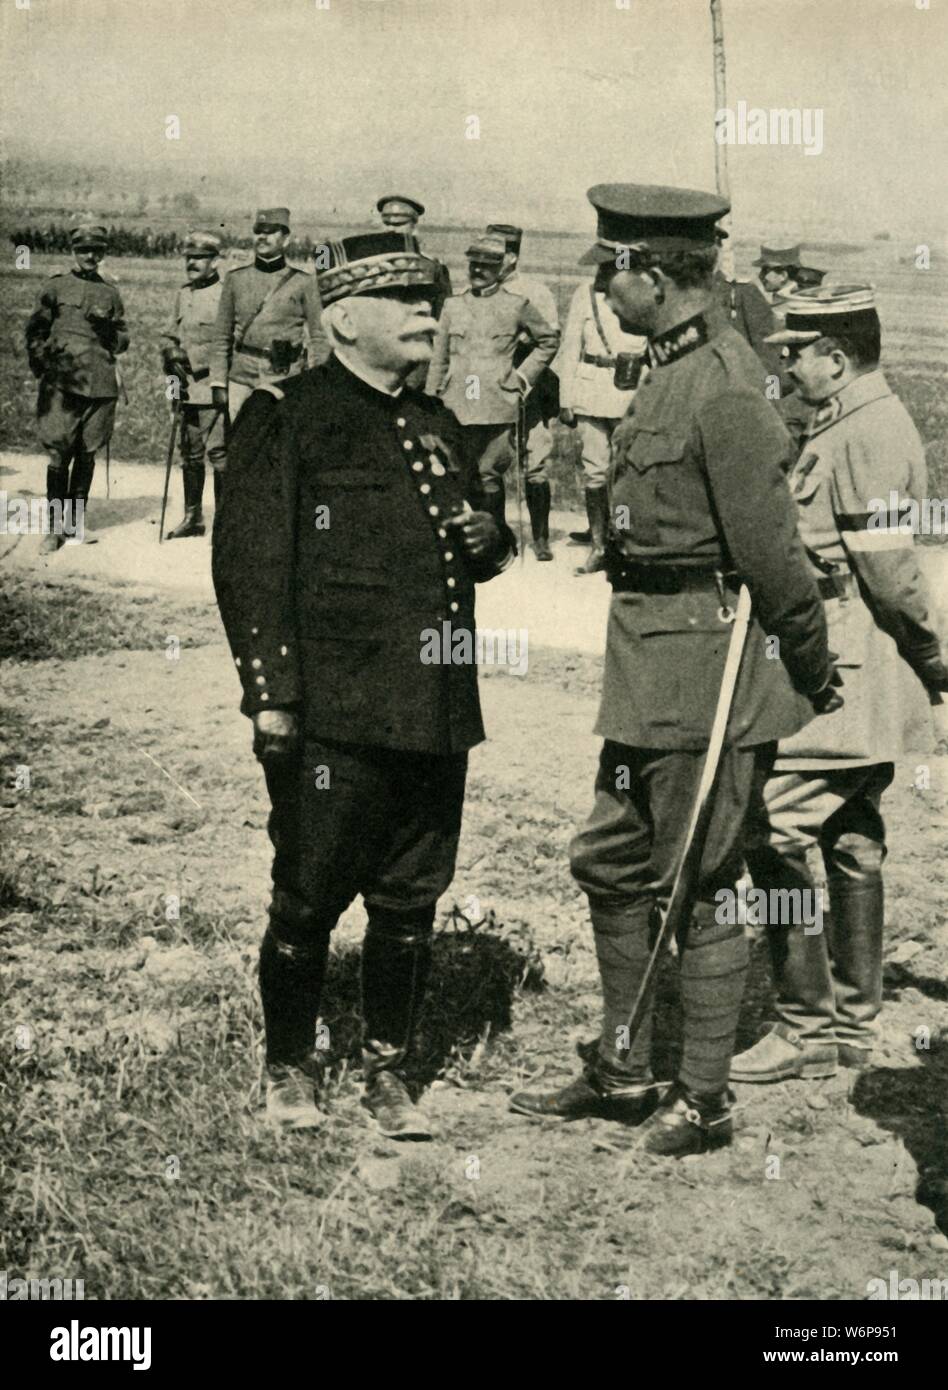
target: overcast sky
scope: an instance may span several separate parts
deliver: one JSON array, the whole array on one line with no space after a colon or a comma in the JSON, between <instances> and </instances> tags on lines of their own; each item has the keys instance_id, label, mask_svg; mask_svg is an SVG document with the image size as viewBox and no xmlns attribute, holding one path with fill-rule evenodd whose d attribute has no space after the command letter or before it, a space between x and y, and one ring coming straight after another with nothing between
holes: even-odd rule
<instances>
[{"instance_id":1,"label":"overcast sky","mask_svg":"<svg viewBox=\"0 0 948 1390\"><path fill-rule=\"evenodd\" d=\"M185 182L215 168L248 182L248 205L273 199L362 219L377 194L391 188L421 197L433 222L468 222L494 218L583 231L592 218L584 195L589 184L614 178L713 188L713 92L708 0L593 0L328 0L190 0L31 0L28 10L3 0L4 73L3 122L7 151L111 159L141 168L175 165ZM820 109L824 150L814 157L789 147L737 147L729 151L736 224L834 227L857 237L883 228L932 239L945 228L948 0L921 10L910 0L724 0L730 106ZM181 119L181 140L164 136L169 114ZM464 138L469 116L480 122L480 139Z\"/></svg>"}]
</instances>

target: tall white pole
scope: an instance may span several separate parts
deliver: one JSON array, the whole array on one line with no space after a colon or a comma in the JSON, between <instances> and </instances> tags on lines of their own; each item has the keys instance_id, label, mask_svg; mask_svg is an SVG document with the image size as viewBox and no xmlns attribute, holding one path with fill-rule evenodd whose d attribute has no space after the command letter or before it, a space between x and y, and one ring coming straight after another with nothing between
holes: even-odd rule
<instances>
[{"instance_id":1,"label":"tall white pole","mask_svg":"<svg viewBox=\"0 0 948 1390\"><path fill-rule=\"evenodd\" d=\"M730 202L730 190L727 161L727 143L718 140L718 113L724 112L727 106L726 62L723 23L722 0L710 0L714 77L715 120L714 131L716 188L720 196ZM734 280L734 259L732 225L732 218L730 212L719 224L731 235L722 245L720 255L720 269L728 280Z\"/></svg>"}]
</instances>

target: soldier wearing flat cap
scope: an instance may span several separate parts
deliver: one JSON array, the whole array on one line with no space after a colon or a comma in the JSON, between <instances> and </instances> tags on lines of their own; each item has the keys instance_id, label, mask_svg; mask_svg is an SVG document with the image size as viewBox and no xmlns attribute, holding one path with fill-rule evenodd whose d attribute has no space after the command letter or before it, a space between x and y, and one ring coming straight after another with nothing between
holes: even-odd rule
<instances>
[{"instance_id":1,"label":"soldier wearing flat cap","mask_svg":"<svg viewBox=\"0 0 948 1390\"><path fill-rule=\"evenodd\" d=\"M254 720L254 749L262 763L272 804L273 896L259 963L268 1066L267 1109L276 1121L295 1126L319 1123L315 1030L332 928L358 893L369 915L362 956L365 1102L386 1135L399 1138L426 1136L427 1127L406 1086L406 1068L429 968L435 905L452 878L461 820L468 750L483 739L475 666L452 661L456 635L474 634L474 585L494 576L513 553L513 537L485 512L478 473L467 465L456 422L446 407L403 383L431 355L436 268L403 233L379 232L328 243L330 266L320 273L320 292L334 352L325 364L251 396L238 419L230 447L227 486L214 526L213 573L220 609L244 691L242 710ZM248 501L260 524L247 529L244 513Z\"/></svg>"},{"instance_id":2,"label":"soldier wearing flat cap","mask_svg":"<svg viewBox=\"0 0 948 1390\"><path fill-rule=\"evenodd\" d=\"M842 285L802 290L786 302L786 325L771 342L785 350L793 383L815 411L802 450L788 477L803 540L826 611L830 643L845 676L846 708L781 741L749 861L756 887L817 893L806 852L820 849L825 867L832 928L806 933L800 923L769 924L767 932L777 989L776 1022L754 1046L734 1059L731 1077L744 1083L833 1076L839 1064L859 1068L869 1064L882 997L885 831L880 809L881 796L893 780L895 760L912 746L911 735L929 726L933 710L942 732L948 731L948 676L914 544L912 514L929 491L924 448L912 420L880 371L881 327L870 286Z\"/></svg>"},{"instance_id":3,"label":"soldier wearing flat cap","mask_svg":"<svg viewBox=\"0 0 948 1390\"><path fill-rule=\"evenodd\" d=\"M385 227L391 230L414 236L417 242L417 227L426 210L424 205L416 200L400 194L387 194L378 200L376 208ZM439 317L444 302L453 292L449 269L443 262L433 261L437 268L435 316Z\"/></svg>"},{"instance_id":4,"label":"soldier wearing flat cap","mask_svg":"<svg viewBox=\"0 0 948 1390\"><path fill-rule=\"evenodd\" d=\"M328 347L320 322L321 308L315 276L287 264L284 252L290 236L290 212L285 206L259 209L253 223L255 255L253 263L230 271L224 278L211 346L210 383L214 405L227 409L232 421L255 387L281 381L303 370L304 362L313 366L327 357Z\"/></svg>"},{"instance_id":5,"label":"soldier wearing flat cap","mask_svg":"<svg viewBox=\"0 0 948 1390\"><path fill-rule=\"evenodd\" d=\"M526 497L530 519L534 550L538 559L548 561L554 559L549 543L549 519L551 500L548 464L553 444L551 424L559 416L560 404L556 362L543 369L526 399L524 424L526 433ZM525 296L550 326L559 331L558 307L550 289L537 278L524 276L520 269L523 229L513 224L493 223L486 228L488 236L501 236L505 245L505 256L500 281L510 290ZM515 355L514 366L530 353L532 341L525 337Z\"/></svg>"},{"instance_id":6,"label":"soldier wearing flat cap","mask_svg":"<svg viewBox=\"0 0 948 1390\"><path fill-rule=\"evenodd\" d=\"M571 871L588 897L605 1001L602 1032L580 1079L559 1090L513 1096L512 1108L530 1114L569 1117L591 1114L640 1125L633 1142L653 1153L680 1156L727 1144L732 1132L728 1076L747 966L744 926L723 923L718 912L720 890L733 891L742 867L744 825L781 737L793 735L819 710L838 702L820 597L797 532L794 508L784 476L789 439L764 392L760 361L728 322L711 285L719 236L715 223L729 208L717 196L688 190L640 185L599 185L588 193L599 215L598 243L585 258L609 269L606 296L628 332L647 335L650 374L638 390L635 407L613 434L610 491L612 527L607 573L613 587L597 733L604 737L592 814L571 845ZM683 1043L679 1074L658 1107L650 1065L652 1006L634 1039L627 1028L649 955L655 908L668 900L709 739L740 584L748 584L755 605L701 857L690 924L679 940ZM767 635L779 637L780 660L768 659Z\"/></svg>"},{"instance_id":7,"label":"soldier wearing flat cap","mask_svg":"<svg viewBox=\"0 0 948 1390\"><path fill-rule=\"evenodd\" d=\"M468 454L478 465L490 510L501 525L504 521L505 505L504 475L512 463L511 436L520 404L556 353L560 332L545 318L526 295L501 280L507 252L502 237L487 234L476 239L467 250L470 288L446 301L438 327L426 386L428 393L441 397L462 425ZM528 485L542 483L543 461L535 458L527 473Z\"/></svg>"},{"instance_id":8,"label":"soldier wearing flat cap","mask_svg":"<svg viewBox=\"0 0 948 1390\"><path fill-rule=\"evenodd\" d=\"M107 248L107 234L103 226L83 224L70 230L73 268L52 275L43 285L25 331L30 368L39 381L37 408L39 436L49 455L47 474L49 529L40 546L41 553L54 553L64 541L61 518L67 502L71 504L74 541L93 539L83 528L76 529L76 508L86 509L98 449L107 446L113 432L119 384L115 359L130 346L122 298L114 282L99 270Z\"/></svg>"},{"instance_id":9,"label":"soldier wearing flat cap","mask_svg":"<svg viewBox=\"0 0 948 1390\"><path fill-rule=\"evenodd\" d=\"M203 231L191 231L184 242L186 283L176 292L171 316L159 341L164 373L176 381L181 405L179 446L181 454L185 510L182 522L166 534L168 539L204 536L203 499L207 462L213 470L215 504L219 501L226 458L225 412L213 404L210 382L210 353L223 285L218 270L222 242L215 234Z\"/></svg>"},{"instance_id":10,"label":"soldier wearing flat cap","mask_svg":"<svg viewBox=\"0 0 948 1390\"><path fill-rule=\"evenodd\" d=\"M732 324L759 356L769 375L780 378L781 355L766 340L780 326L777 311L782 305L781 292L794 284L794 274L801 257L800 245L769 247L763 244L753 264L759 270L756 280L717 281L730 307Z\"/></svg>"}]
</instances>

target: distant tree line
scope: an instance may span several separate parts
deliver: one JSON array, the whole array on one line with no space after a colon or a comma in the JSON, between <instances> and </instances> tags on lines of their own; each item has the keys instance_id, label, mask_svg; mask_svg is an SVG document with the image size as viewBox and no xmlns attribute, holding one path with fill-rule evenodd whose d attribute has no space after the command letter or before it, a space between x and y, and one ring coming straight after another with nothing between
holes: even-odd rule
<instances>
[{"instance_id":1,"label":"distant tree line","mask_svg":"<svg viewBox=\"0 0 948 1390\"><path fill-rule=\"evenodd\" d=\"M109 243L108 250L109 256L128 256L152 258L182 255L186 231L156 231L149 227L135 229L112 225L108 229ZM45 225L29 225L16 228L9 236L14 247L25 246L34 252L70 254L71 250L70 224L51 222ZM290 259L304 260L313 256L321 243L307 236L292 238L287 249ZM220 233L225 250L231 248L250 250L253 246L253 238L249 235L237 236Z\"/></svg>"}]
</instances>

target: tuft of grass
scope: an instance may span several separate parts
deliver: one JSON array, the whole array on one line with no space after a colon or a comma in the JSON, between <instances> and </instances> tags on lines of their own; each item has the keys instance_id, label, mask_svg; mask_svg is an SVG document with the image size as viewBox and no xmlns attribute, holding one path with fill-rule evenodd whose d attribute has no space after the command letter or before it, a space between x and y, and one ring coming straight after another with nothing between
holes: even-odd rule
<instances>
[{"instance_id":1,"label":"tuft of grass","mask_svg":"<svg viewBox=\"0 0 948 1390\"><path fill-rule=\"evenodd\" d=\"M72 583L68 585L7 574L0 597L0 658L31 662L58 657L81 657L116 650L138 650L161 649L170 631L192 646L205 645L222 639L222 631L216 610L210 605L176 603L172 597L127 593L118 588L113 595Z\"/></svg>"}]
</instances>

